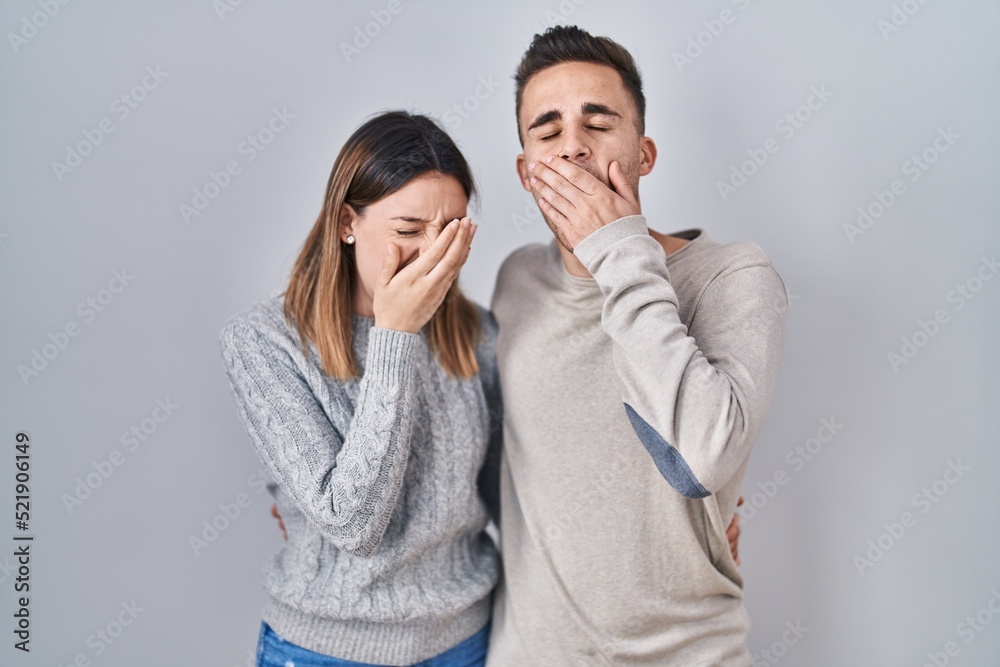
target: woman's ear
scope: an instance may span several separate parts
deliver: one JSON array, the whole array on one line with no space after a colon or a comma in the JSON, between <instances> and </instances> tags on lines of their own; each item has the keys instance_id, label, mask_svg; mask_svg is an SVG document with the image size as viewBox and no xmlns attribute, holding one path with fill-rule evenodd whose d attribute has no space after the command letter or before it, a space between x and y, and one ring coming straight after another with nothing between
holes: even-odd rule
<instances>
[{"instance_id":1,"label":"woman's ear","mask_svg":"<svg viewBox=\"0 0 1000 667\"><path fill-rule=\"evenodd\" d=\"M354 209L350 205L345 203L341 209L338 225L338 230L342 241L349 235L354 234L354 226L358 216Z\"/></svg>"}]
</instances>

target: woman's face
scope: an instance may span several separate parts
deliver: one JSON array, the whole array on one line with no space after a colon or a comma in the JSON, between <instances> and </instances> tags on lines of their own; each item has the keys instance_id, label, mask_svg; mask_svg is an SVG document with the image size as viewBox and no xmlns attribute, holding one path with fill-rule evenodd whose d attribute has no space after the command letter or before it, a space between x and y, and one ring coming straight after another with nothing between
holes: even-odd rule
<instances>
[{"instance_id":1,"label":"woman's face","mask_svg":"<svg viewBox=\"0 0 1000 667\"><path fill-rule=\"evenodd\" d=\"M435 172L429 172L414 179L397 191L366 207L363 215L357 215L350 206L345 205L340 219L340 237L345 243L348 235L355 236L356 284L353 307L355 313L373 317L372 307L374 288L385 258L388 242L394 243L399 248L399 264L397 272L415 260L437 237L447 223L456 218L461 219L467 215L468 199L461 184L455 177Z\"/></svg>"}]
</instances>

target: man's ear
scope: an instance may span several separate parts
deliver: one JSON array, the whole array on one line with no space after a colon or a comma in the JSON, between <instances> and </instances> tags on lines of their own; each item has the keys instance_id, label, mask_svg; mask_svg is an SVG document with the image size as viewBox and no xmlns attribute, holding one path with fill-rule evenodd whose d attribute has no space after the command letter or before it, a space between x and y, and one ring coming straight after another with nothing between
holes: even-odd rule
<instances>
[{"instance_id":1,"label":"man's ear","mask_svg":"<svg viewBox=\"0 0 1000 667\"><path fill-rule=\"evenodd\" d=\"M532 191L529 183L530 177L530 173L527 168L526 160L524 154L521 153L516 156L516 169L523 188L527 191Z\"/></svg>"},{"instance_id":2,"label":"man's ear","mask_svg":"<svg viewBox=\"0 0 1000 667\"><path fill-rule=\"evenodd\" d=\"M645 176L651 172L655 163L657 155L657 149L654 141L645 135L640 138L640 145L639 176Z\"/></svg>"},{"instance_id":3,"label":"man's ear","mask_svg":"<svg viewBox=\"0 0 1000 667\"><path fill-rule=\"evenodd\" d=\"M338 231L342 240L348 235L353 234L355 223L358 217L356 212L350 205L345 203L341 209L338 224Z\"/></svg>"}]
</instances>

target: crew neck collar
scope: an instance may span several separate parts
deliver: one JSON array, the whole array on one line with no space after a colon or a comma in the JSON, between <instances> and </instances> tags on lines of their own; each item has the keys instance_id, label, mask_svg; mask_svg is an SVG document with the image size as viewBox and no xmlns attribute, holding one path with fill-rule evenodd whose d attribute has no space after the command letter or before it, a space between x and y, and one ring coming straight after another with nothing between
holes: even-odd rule
<instances>
[{"instance_id":1,"label":"crew neck collar","mask_svg":"<svg viewBox=\"0 0 1000 667\"><path fill-rule=\"evenodd\" d=\"M558 242L554 236L549 242L546 250L547 260L553 273L556 277L560 286L565 289L582 293L593 292L600 293L600 288L593 276L578 276L570 273L566 267L559 249Z\"/></svg>"},{"instance_id":2,"label":"crew neck collar","mask_svg":"<svg viewBox=\"0 0 1000 667\"><path fill-rule=\"evenodd\" d=\"M558 241L553 237L548 243L546 250L547 261L560 286L565 289L583 294L593 292L600 293L600 288L595 278L591 276L578 276L570 273L565 264L559 249ZM701 245L707 240L707 236L701 228L689 228L676 232L668 233L669 236L685 239L689 242L666 256L666 261L668 265L680 258L691 253L690 248L695 245Z\"/></svg>"},{"instance_id":3,"label":"crew neck collar","mask_svg":"<svg viewBox=\"0 0 1000 667\"><path fill-rule=\"evenodd\" d=\"M688 250L691 246L696 244L700 246L707 237L704 231L699 228L691 228L667 234L669 236L685 239L688 243L667 255L666 258L668 265L684 254L689 254Z\"/></svg>"}]
</instances>

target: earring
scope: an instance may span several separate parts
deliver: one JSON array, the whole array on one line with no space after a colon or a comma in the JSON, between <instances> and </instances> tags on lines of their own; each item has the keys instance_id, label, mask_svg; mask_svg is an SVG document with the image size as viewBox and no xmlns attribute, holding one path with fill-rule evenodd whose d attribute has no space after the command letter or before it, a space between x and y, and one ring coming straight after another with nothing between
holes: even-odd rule
<instances>
[{"instance_id":1,"label":"earring","mask_svg":"<svg viewBox=\"0 0 1000 667\"><path fill-rule=\"evenodd\" d=\"M345 241L349 244L354 244L355 242L355 237L352 235L348 235Z\"/></svg>"}]
</instances>

